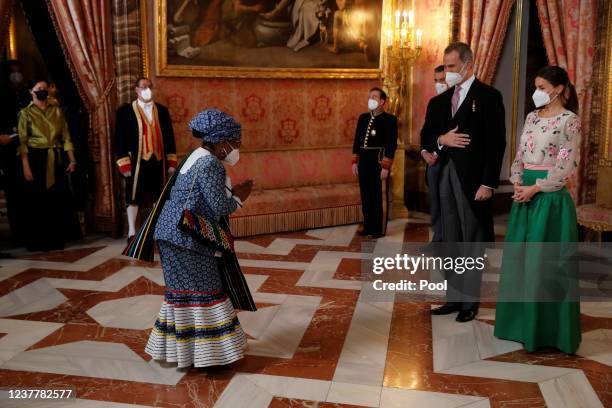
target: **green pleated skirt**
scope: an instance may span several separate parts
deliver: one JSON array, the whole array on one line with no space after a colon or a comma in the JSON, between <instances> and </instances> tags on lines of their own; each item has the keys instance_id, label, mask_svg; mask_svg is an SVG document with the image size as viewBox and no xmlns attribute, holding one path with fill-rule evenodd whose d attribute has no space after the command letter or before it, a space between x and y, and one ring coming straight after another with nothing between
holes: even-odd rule
<instances>
[{"instance_id":1,"label":"green pleated skirt","mask_svg":"<svg viewBox=\"0 0 612 408\"><path fill-rule=\"evenodd\" d=\"M523 343L526 350L532 352L543 347L553 347L571 355L576 351L581 341L578 267L576 259L571 256L578 238L576 213L573 201L568 191L564 188L556 192L536 194L528 203L513 203L506 233L494 332L496 337ZM536 179L546 177L547 171L524 170L523 185L534 185Z\"/></svg>"}]
</instances>

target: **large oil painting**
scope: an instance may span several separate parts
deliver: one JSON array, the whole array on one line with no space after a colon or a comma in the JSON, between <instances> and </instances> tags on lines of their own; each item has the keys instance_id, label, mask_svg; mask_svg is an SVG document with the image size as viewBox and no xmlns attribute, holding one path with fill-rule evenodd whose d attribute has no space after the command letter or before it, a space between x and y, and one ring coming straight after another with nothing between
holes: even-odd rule
<instances>
[{"instance_id":1,"label":"large oil painting","mask_svg":"<svg viewBox=\"0 0 612 408\"><path fill-rule=\"evenodd\" d=\"M160 24L156 38L158 75L183 76L276 77L368 78L375 77L379 73L381 49L381 28L383 0L157 0L155 13Z\"/></svg>"}]
</instances>

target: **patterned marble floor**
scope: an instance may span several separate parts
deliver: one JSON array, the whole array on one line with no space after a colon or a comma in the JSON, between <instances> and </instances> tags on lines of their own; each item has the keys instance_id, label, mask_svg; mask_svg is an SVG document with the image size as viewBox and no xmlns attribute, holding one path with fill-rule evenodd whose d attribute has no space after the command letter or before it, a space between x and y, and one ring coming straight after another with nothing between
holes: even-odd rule
<instances>
[{"instance_id":1,"label":"patterned marble floor","mask_svg":"<svg viewBox=\"0 0 612 408\"><path fill-rule=\"evenodd\" d=\"M463 325L449 317L430 317L430 303L372 302L360 292L361 239L356 235L356 225L258 237L237 242L238 255L259 308L258 312L238 314L250 341L246 359L227 368L181 370L152 361L143 351L163 295L163 277L159 264L144 264L119 256L125 240L99 239L55 253L41 254L19 253L17 258L0 261L0 387L72 388L78 398L67 407L122 407L126 406L250 408L269 407L495 407L612 407L612 302L583 306L582 322L583 341L576 357L549 350L527 354L519 344L493 338L494 304L483 304L478 320ZM388 246L429 240L427 217L416 215L413 219L392 221L383 243ZM6 391L0 391L0 407L65 406L7 399Z\"/></svg>"}]
</instances>

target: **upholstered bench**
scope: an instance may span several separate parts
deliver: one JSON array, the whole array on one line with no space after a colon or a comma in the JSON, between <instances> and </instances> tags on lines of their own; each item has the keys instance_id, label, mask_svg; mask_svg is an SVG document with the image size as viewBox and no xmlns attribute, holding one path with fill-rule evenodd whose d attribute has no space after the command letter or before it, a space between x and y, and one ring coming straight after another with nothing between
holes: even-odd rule
<instances>
[{"instance_id":1,"label":"upholstered bench","mask_svg":"<svg viewBox=\"0 0 612 408\"><path fill-rule=\"evenodd\" d=\"M577 215L578 223L582 226L598 233L599 243L602 239L602 233L612 231L612 207L608 206L593 204L585 204L577 207Z\"/></svg>"},{"instance_id":2,"label":"upholstered bench","mask_svg":"<svg viewBox=\"0 0 612 408\"><path fill-rule=\"evenodd\" d=\"M351 174L351 153L349 148L330 148L324 149L247 152L241 152L239 163L233 167L228 167L228 174L235 184L247 178L254 178L254 191L243 207L231 216L232 233L237 237L346 224L361 222L362 218L358 180Z\"/></svg>"}]
</instances>

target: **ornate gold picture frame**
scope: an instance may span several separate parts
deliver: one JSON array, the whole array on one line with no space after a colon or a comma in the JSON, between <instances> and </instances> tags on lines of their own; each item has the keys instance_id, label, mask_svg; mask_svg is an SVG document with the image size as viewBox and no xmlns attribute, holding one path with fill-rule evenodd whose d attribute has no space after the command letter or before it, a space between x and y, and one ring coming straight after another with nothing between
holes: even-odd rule
<instances>
[{"instance_id":1,"label":"ornate gold picture frame","mask_svg":"<svg viewBox=\"0 0 612 408\"><path fill-rule=\"evenodd\" d=\"M156 72L158 76L270 78L376 78L380 75L381 57L381 35L383 0L214 0L210 1L194 0L156 0L154 13L158 28L155 36L156 58Z\"/></svg>"},{"instance_id":2,"label":"ornate gold picture frame","mask_svg":"<svg viewBox=\"0 0 612 408\"><path fill-rule=\"evenodd\" d=\"M602 114L601 117L601 142L602 146L599 166L612 167L612 115L610 115L612 108L612 48L606 45L605 52L605 59L603 77ZM612 6L608 10L607 20L606 39L604 44L610 44L612 41Z\"/></svg>"}]
</instances>

